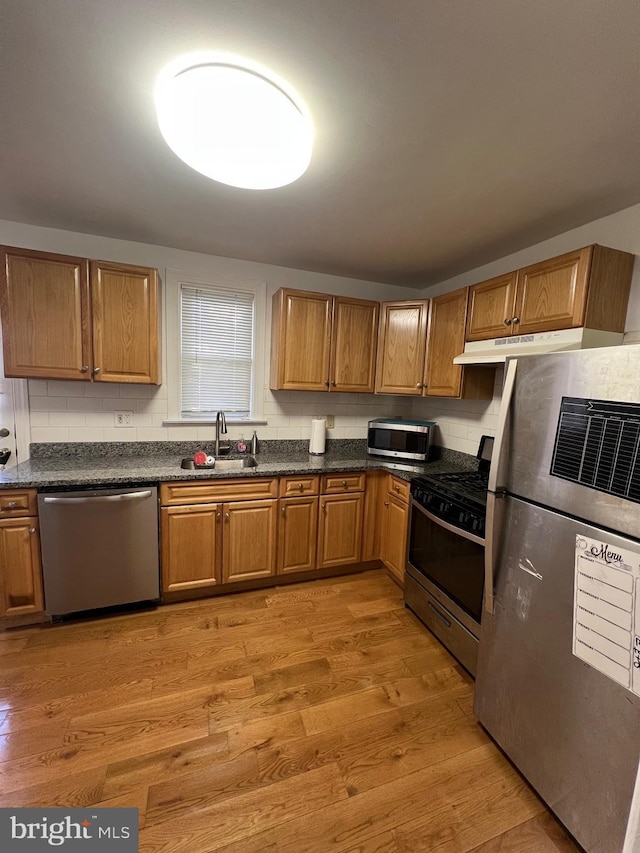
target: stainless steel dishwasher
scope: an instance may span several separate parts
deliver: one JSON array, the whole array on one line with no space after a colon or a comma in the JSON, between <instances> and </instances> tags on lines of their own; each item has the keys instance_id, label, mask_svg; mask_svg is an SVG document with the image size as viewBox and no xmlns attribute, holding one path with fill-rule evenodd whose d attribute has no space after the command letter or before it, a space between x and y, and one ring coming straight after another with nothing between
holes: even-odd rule
<instances>
[{"instance_id":1,"label":"stainless steel dishwasher","mask_svg":"<svg viewBox=\"0 0 640 853\"><path fill-rule=\"evenodd\" d=\"M46 613L53 616L132 603L159 599L158 518L157 487L93 489L39 494L38 499Z\"/></svg>"}]
</instances>

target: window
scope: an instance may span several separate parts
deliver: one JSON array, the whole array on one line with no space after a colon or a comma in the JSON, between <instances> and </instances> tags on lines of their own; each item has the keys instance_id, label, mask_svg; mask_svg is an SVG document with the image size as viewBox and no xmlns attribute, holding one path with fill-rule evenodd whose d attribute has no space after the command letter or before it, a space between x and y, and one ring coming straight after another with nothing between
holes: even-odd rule
<instances>
[{"instance_id":1,"label":"window","mask_svg":"<svg viewBox=\"0 0 640 853\"><path fill-rule=\"evenodd\" d=\"M262 418L262 370L264 342L264 283L204 282L169 272L167 276L167 314L169 413L170 420L181 422L211 422L218 411L224 411L228 420L246 422Z\"/></svg>"}]
</instances>

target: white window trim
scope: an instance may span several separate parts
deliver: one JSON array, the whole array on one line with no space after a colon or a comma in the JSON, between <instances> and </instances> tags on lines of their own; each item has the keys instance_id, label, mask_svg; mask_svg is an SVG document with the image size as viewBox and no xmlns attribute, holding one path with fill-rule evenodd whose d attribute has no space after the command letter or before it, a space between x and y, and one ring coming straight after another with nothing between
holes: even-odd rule
<instances>
[{"instance_id":1,"label":"white window trim","mask_svg":"<svg viewBox=\"0 0 640 853\"><path fill-rule=\"evenodd\" d=\"M165 331L165 372L168 400L168 418L162 423L168 426L213 424L215 420L211 418L185 418L181 416L180 383L181 354L180 349L180 285L186 284L230 291L253 293L255 302L254 327L254 354L252 385L252 412L248 419L227 417L227 424L266 424L264 417L264 390L266 355L265 348L266 326L266 282L235 278L228 276L206 278L167 268L165 276L164 301Z\"/></svg>"}]
</instances>

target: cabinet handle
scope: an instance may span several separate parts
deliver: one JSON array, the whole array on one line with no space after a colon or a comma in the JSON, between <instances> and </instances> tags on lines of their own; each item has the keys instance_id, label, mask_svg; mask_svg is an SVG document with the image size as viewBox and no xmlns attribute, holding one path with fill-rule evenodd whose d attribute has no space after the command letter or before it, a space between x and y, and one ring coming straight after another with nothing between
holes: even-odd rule
<instances>
[{"instance_id":1,"label":"cabinet handle","mask_svg":"<svg viewBox=\"0 0 640 853\"><path fill-rule=\"evenodd\" d=\"M508 326L512 324L513 320L509 318L505 318L504 323L504 325Z\"/></svg>"},{"instance_id":2,"label":"cabinet handle","mask_svg":"<svg viewBox=\"0 0 640 853\"><path fill-rule=\"evenodd\" d=\"M7 505L8 510L9 509L13 509L17 507L18 505L17 501L9 501Z\"/></svg>"},{"instance_id":3,"label":"cabinet handle","mask_svg":"<svg viewBox=\"0 0 640 853\"><path fill-rule=\"evenodd\" d=\"M100 372L100 367L94 367L92 372L95 376L96 375Z\"/></svg>"},{"instance_id":4,"label":"cabinet handle","mask_svg":"<svg viewBox=\"0 0 640 853\"><path fill-rule=\"evenodd\" d=\"M520 321L519 316L518 318L517 316L512 318L512 323L514 324L518 324Z\"/></svg>"},{"instance_id":5,"label":"cabinet handle","mask_svg":"<svg viewBox=\"0 0 640 853\"><path fill-rule=\"evenodd\" d=\"M87 365L82 365L80 372L85 373L87 373L89 369L89 366Z\"/></svg>"}]
</instances>

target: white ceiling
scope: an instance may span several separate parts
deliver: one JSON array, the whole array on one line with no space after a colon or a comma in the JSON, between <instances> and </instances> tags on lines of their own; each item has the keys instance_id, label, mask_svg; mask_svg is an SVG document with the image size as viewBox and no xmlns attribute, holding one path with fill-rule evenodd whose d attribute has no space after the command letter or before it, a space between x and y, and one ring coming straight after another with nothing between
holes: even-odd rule
<instances>
[{"instance_id":1,"label":"white ceiling","mask_svg":"<svg viewBox=\"0 0 640 853\"><path fill-rule=\"evenodd\" d=\"M640 201L640 11L635 0L225 0L0 0L0 155L0 218L413 287L436 282ZM152 91L159 69L175 56L198 50L221 50L248 56L288 79L306 100L316 122L317 140L311 168L298 182L282 189L258 192L229 188L202 177L177 160L160 137L153 112Z\"/></svg>"}]
</instances>

